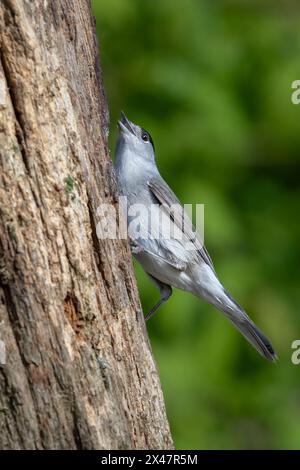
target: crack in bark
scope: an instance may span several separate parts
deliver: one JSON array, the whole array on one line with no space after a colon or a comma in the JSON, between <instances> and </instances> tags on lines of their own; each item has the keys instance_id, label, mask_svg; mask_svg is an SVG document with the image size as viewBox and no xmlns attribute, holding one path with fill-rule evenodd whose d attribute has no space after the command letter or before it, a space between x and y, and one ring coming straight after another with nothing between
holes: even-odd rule
<instances>
[{"instance_id":1,"label":"crack in bark","mask_svg":"<svg viewBox=\"0 0 300 470\"><path fill-rule=\"evenodd\" d=\"M101 252L99 240L97 234L97 232L90 201L89 199L88 204L88 209L91 228L92 239L94 255L96 262L97 267L101 275L102 279L103 282L106 288L107 295L109 296L110 288L110 284L106 274L103 268L103 265L101 261L100 252Z\"/></svg>"},{"instance_id":2,"label":"crack in bark","mask_svg":"<svg viewBox=\"0 0 300 470\"><path fill-rule=\"evenodd\" d=\"M23 366L24 374L26 378L26 387L29 391L31 396L30 399L34 404L34 397L32 391L31 384L27 372L26 361L22 353L22 348L20 347L18 335L17 331L13 327L20 322L19 321L17 312L16 307L13 301L13 297L10 286L6 284L4 285L0 280L0 288L2 289L4 297L4 301L6 306L7 313L10 318L11 322L11 330L14 337L15 342L17 349L18 355ZM16 420L16 428L19 435L20 442L24 442L24 437L21 433L18 428L18 423ZM35 415L36 422L38 422L39 418L36 412L35 405L32 409ZM38 434L39 439L42 441L40 430L36 426L35 430ZM8 382L8 377L4 373L5 380L9 386L11 386ZM8 394L9 400L13 399L10 394ZM10 407L10 411L12 411L13 407ZM34 443L36 449L37 448L36 443ZM22 404L19 405L22 406Z\"/></svg>"},{"instance_id":3,"label":"crack in bark","mask_svg":"<svg viewBox=\"0 0 300 470\"><path fill-rule=\"evenodd\" d=\"M10 78L11 74L8 68L5 58L3 48L0 48L0 58L6 82L8 92L14 113L15 117L15 133L24 165L26 170L29 175L30 173L30 166L28 157L26 149L25 131L25 127L23 124L22 114L19 110L18 106L18 102L14 88L15 86L13 82Z\"/></svg>"},{"instance_id":4,"label":"crack in bark","mask_svg":"<svg viewBox=\"0 0 300 470\"><path fill-rule=\"evenodd\" d=\"M83 319L79 317L78 310L78 303L76 297L69 294L68 294L64 301L64 311L67 318L77 338L83 340L84 338L84 334L82 330L84 326L84 322L85 323Z\"/></svg>"}]
</instances>

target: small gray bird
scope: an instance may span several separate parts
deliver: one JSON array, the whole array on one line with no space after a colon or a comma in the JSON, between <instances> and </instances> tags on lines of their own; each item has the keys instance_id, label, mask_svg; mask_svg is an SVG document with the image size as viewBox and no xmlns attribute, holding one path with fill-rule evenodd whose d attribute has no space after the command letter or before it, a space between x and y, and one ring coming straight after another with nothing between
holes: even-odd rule
<instances>
[{"instance_id":1,"label":"small gray bird","mask_svg":"<svg viewBox=\"0 0 300 470\"><path fill-rule=\"evenodd\" d=\"M264 336L242 308L235 301L218 279L211 259L199 236L195 236L193 226L176 196L162 178L156 165L153 140L147 131L128 120L124 113L121 113L115 163L117 177L121 195L127 197L128 211L127 215L128 231L132 252L145 271L157 286L160 292L160 300L151 310L145 318L149 319L160 306L171 296L173 287L190 292L197 296L206 300L222 312L257 350L261 355L271 361L275 361L277 357L273 348L268 339ZM147 207L151 207L151 237L147 236L149 231L148 222L145 215L141 215L139 221L141 233L139 237L131 237L130 226L134 218L130 212L130 207L136 204L142 204ZM176 230L182 230L182 221L184 217L184 235L181 240L176 234ZM188 238L193 245L194 249L186 249L185 242ZM169 229L168 224L173 231Z\"/></svg>"}]
</instances>

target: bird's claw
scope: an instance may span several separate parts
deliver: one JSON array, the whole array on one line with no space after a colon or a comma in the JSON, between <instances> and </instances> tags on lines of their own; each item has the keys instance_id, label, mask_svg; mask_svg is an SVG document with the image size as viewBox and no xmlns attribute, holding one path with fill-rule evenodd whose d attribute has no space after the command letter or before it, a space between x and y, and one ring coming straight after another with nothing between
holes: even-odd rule
<instances>
[{"instance_id":1,"label":"bird's claw","mask_svg":"<svg viewBox=\"0 0 300 470\"><path fill-rule=\"evenodd\" d=\"M130 238L130 246L132 254L138 254L144 251L141 245L138 244L134 239Z\"/></svg>"}]
</instances>

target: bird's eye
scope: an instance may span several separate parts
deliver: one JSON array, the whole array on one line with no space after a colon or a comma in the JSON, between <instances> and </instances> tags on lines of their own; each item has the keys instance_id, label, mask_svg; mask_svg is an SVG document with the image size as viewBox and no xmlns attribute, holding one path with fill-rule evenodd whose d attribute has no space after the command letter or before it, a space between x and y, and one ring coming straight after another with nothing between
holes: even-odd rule
<instances>
[{"instance_id":1,"label":"bird's eye","mask_svg":"<svg viewBox=\"0 0 300 470\"><path fill-rule=\"evenodd\" d=\"M145 132L143 132L142 135L142 139L146 142L150 141L149 140L149 135Z\"/></svg>"}]
</instances>

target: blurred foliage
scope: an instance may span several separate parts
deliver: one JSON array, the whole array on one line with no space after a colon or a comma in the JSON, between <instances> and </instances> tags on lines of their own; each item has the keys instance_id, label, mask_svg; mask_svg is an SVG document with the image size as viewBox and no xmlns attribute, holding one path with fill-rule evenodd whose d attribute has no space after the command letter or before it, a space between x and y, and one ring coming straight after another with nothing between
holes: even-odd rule
<instances>
[{"instance_id":1,"label":"blurred foliage","mask_svg":"<svg viewBox=\"0 0 300 470\"><path fill-rule=\"evenodd\" d=\"M206 244L222 281L272 341L280 356L278 364L270 364L261 358L222 315L214 308L186 293L175 291L172 297L147 324L165 395L168 416L177 448L223 449L228 448L300 448L300 368L291 363L291 342L300 337L299 305L300 301L299 277L300 227L298 219L300 196L299 179L300 107L291 103L291 83L300 77L299 59L300 55L299 5L296 1L184 0L94 0L93 6L100 43L102 68L111 114L111 151L113 155L116 136L116 122L121 108L134 121L150 131L154 139L158 164L162 174L184 203L205 203L205 230ZM138 265L137 275L144 311L148 311L158 299L158 293Z\"/></svg>"}]
</instances>

